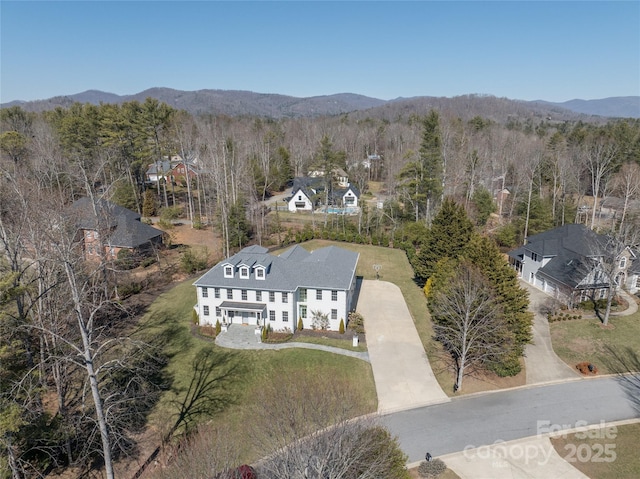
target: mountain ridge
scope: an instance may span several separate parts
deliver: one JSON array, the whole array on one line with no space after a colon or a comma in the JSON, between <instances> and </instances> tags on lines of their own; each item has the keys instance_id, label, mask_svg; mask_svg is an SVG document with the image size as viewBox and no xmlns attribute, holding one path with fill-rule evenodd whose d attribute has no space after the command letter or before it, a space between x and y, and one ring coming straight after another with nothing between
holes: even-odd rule
<instances>
[{"instance_id":1,"label":"mountain ridge","mask_svg":"<svg viewBox=\"0 0 640 479\"><path fill-rule=\"evenodd\" d=\"M526 105L537 111L549 109L550 113L570 113L608 118L640 118L640 96L613 97L589 100L575 99L564 102L551 102L543 100L528 101L494 97L490 95L463 95L455 97L432 97L428 96L400 97L390 100L384 100L353 93L343 93L305 97L297 97L274 93L260 93L244 90L203 89L192 91L177 90L165 87L153 87L134 94L121 95L94 89L70 95L63 95L41 100L27 101L16 101L0 104L2 108L17 106L30 111L42 111L69 106L75 102L96 104L105 103L114 103L118 104L130 101L143 101L149 96L178 109L185 110L193 114L221 114L231 116L259 116L277 119L303 117L331 116L375 108L393 104L422 103L426 102L439 103L467 98L483 99L487 98L511 102L515 105Z\"/></svg>"}]
</instances>

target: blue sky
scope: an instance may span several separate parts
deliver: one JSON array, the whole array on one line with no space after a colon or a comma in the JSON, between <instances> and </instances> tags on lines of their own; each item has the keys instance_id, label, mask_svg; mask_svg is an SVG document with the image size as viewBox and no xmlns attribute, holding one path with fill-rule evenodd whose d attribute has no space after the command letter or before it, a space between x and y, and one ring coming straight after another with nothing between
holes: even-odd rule
<instances>
[{"instance_id":1,"label":"blue sky","mask_svg":"<svg viewBox=\"0 0 640 479\"><path fill-rule=\"evenodd\" d=\"M93 89L128 95L156 86L187 90L209 89L246 90L303 97L348 92L384 99L418 96L452 96L473 93L527 100L542 99L554 101L640 95L640 1L508 1L318 2L314 1L264 2L86 1L0 1L0 102L41 99Z\"/></svg>"}]
</instances>

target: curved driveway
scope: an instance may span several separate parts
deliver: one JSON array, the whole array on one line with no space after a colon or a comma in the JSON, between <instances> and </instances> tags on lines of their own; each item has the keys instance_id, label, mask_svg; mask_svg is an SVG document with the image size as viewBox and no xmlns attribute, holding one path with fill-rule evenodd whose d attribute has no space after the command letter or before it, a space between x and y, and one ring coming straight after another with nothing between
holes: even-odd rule
<instances>
[{"instance_id":1,"label":"curved driveway","mask_svg":"<svg viewBox=\"0 0 640 479\"><path fill-rule=\"evenodd\" d=\"M533 331L533 342L525 347L526 384L534 384L575 379L580 379L579 375L563 361L559 358L553 349L548 320L540 311L541 306L552 297L539 290L521 279L520 285L529 292L529 310L534 314Z\"/></svg>"},{"instance_id":2,"label":"curved driveway","mask_svg":"<svg viewBox=\"0 0 640 479\"><path fill-rule=\"evenodd\" d=\"M440 387L434 375L401 291L396 285L388 282L372 280L364 280L361 285L357 306L357 310L364 318L367 346L377 391L378 401L378 412L382 413L419 407L429 404L446 402L450 400Z\"/></svg>"}]
</instances>

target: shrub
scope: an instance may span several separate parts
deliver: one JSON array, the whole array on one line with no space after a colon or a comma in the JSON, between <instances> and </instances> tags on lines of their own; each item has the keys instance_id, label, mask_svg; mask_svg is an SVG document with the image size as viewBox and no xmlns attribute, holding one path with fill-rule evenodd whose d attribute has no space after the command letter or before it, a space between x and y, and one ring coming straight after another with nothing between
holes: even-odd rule
<instances>
[{"instance_id":1,"label":"shrub","mask_svg":"<svg viewBox=\"0 0 640 479\"><path fill-rule=\"evenodd\" d=\"M199 216L195 216L193 220L192 227L197 230L200 230L204 228L204 226Z\"/></svg>"},{"instance_id":2,"label":"shrub","mask_svg":"<svg viewBox=\"0 0 640 479\"><path fill-rule=\"evenodd\" d=\"M423 289L423 291L425 295L428 299L433 285L433 276L427 280Z\"/></svg>"},{"instance_id":3,"label":"shrub","mask_svg":"<svg viewBox=\"0 0 640 479\"><path fill-rule=\"evenodd\" d=\"M501 377L505 377L514 376L521 372L521 365L518 357L512 354L507 356L503 358L499 361L494 362L488 365L489 369Z\"/></svg>"},{"instance_id":4,"label":"shrub","mask_svg":"<svg viewBox=\"0 0 640 479\"><path fill-rule=\"evenodd\" d=\"M169 230L173 229L174 225L170 222L172 221L166 220L161 218L158 222L157 224L161 229L165 230Z\"/></svg>"},{"instance_id":5,"label":"shrub","mask_svg":"<svg viewBox=\"0 0 640 479\"><path fill-rule=\"evenodd\" d=\"M162 208L160 212L160 216L161 220L169 221L177 219L180 215L182 210L180 207L174 206L172 207L166 207Z\"/></svg>"},{"instance_id":6,"label":"shrub","mask_svg":"<svg viewBox=\"0 0 640 479\"><path fill-rule=\"evenodd\" d=\"M421 478L435 478L439 476L444 473L447 469L446 464L440 459L436 458L431 461L422 461L418 468L418 473Z\"/></svg>"},{"instance_id":7,"label":"shrub","mask_svg":"<svg viewBox=\"0 0 640 479\"><path fill-rule=\"evenodd\" d=\"M197 311L194 309L192 309L192 323L197 325L199 322L199 317Z\"/></svg>"},{"instance_id":8,"label":"shrub","mask_svg":"<svg viewBox=\"0 0 640 479\"><path fill-rule=\"evenodd\" d=\"M344 320L342 317L340 320L339 328L339 332L340 334L344 334L345 332Z\"/></svg>"},{"instance_id":9,"label":"shrub","mask_svg":"<svg viewBox=\"0 0 640 479\"><path fill-rule=\"evenodd\" d=\"M147 257L141 262L141 266L145 268L146 268L155 263L158 260L154 257Z\"/></svg>"},{"instance_id":10,"label":"shrub","mask_svg":"<svg viewBox=\"0 0 640 479\"><path fill-rule=\"evenodd\" d=\"M181 266L184 272L191 274L204 269L207 267L208 253L206 248L198 253L194 252L192 248L188 248L183 252L180 262L181 262Z\"/></svg>"},{"instance_id":11,"label":"shrub","mask_svg":"<svg viewBox=\"0 0 640 479\"><path fill-rule=\"evenodd\" d=\"M270 325L266 325L268 326L262 328L261 334L261 338L263 342L265 342L267 341L270 327Z\"/></svg>"},{"instance_id":12,"label":"shrub","mask_svg":"<svg viewBox=\"0 0 640 479\"><path fill-rule=\"evenodd\" d=\"M201 335L213 338L217 337L216 336L216 329L210 325L199 326L199 332Z\"/></svg>"},{"instance_id":13,"label":"shrub","mask_svg":"<svg viewBox=\"0 0 640 479\"><path fill-rule=\"evenodd\" d=\"M297 330L303 330L303 322L301 316L298 320L297 326Z\"/></svg>"},{"instance_id":14,"label":"shrub","mask_svg":"<svg viewBox=\"0 0 640 479\"><path fill-rule=\"evenodd\" d=\"M257 479L257 475L255 469L248 465L241 465L233 471L232 476L231 474L231 479Z\"/></svg>"},{"instance_id":15,"label":"shrub","mask_svg":"<svg viewBox=\"0 0 640 479\"><path fill-rule=\"evenodd\" d=\"M117 268L124 270L128 270L136 268L138 264L138 260L135 255L131 250L125 249L118 250L116 264Z\"/></svg>"},{"instance_id":16,"label":"shrub","mask_svg":"<svg viewBox=\"0 0 640 479\"><path fill-rule=\"evenodd\" d=\"M219 318L216 322L215 329L216 335L220 334L221 330L221 324L219 320Z\"/></svg>"},{"instance_id":17,"label":"shrub","mask_svg":"<svg viewBox=\"0 0 640 479\"><path fill-rule=\"evenodd\" d=\"M121 299L123 299L132 295L140 293L142 289L142 284L135 282L123 284L118 287L118 294Z\"/></svg>"},{"instance_id":18,"label":"shrub","mask_svg":"<svg viewBox=\"0 0 640 479\"><path fill-rule=\"evenodd\" d=\"M361 314L353 311L348 314L348 321L347 325L348 329L353 331L359 334L364 334L365 330L364 325L364 320Z\"/></svg>"}]
</instances>

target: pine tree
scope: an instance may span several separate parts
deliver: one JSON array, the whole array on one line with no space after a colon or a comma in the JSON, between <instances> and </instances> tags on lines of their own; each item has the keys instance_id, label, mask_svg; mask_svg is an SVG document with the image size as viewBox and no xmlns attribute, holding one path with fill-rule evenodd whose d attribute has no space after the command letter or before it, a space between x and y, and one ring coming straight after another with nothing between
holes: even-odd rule
<instances>
[{"instance_id":1,"label":"pine tree","mask_svg":"<svg viewBox=\"0 0 640 479\"><path fill-rule=\"evenodd\" d=\"M427 220L429 220L436 204L441 201L443 190L443 159L441 141L439 129L439 115L435 110L431 110L429 114L423 120L423 132L422 141L420 149L420 161L423 166L425 186L425 190L427 202L426 208Z\"/></svg>"},{"instance_id":2,"label":"pine tree","mask_svg":"<svg viewBox=\"0 0 640 479\"><path fill-rule=\"evenodd\" d=\"M418 157L413 161L409 161L401 171L398 176L404 190L406 199L413 205L415 221L419 221L421 216L425 218L428 225L431 221L432 214L437 204L442 200L443 188L443 159L441 142L439 130L439 114L433 109L422 121L423 131L421 144ZM409 157L414 155L410 152Z\"/></svg>"},{"instance_id":3,"label":"pine tree","mask_svg":"<svg viewBox=\"0 0 640 479\"><path fill-rule=\"evenodd\" d=\"M532 341L532 330L533 316L528 310L528 292L519 287L516 273L507 263L493 240L474 233L463 255L476 266L488 280L494 290L503 312L505 319L514 338L514 344L513 353L505 358L493 368L498 374L511 375L517 374L520 370L519 359L523 354L525 345Z\"/></svg>"},{"instance_id":4,"label":"pine tree","mask_svg":"<svg viewBox=\"0 0 640 479\"><path fill-rule=\"evenodd\" d=\"M148 189L144 193L143 210L143 216L148 217L154 216L157 211L157 205L156 196L152 190Z\"/></svg>"},{"instance_id":5,"label":"pine tree","mask_svg":"<svg viewBox=\"0 0 640 479\"><path fill-rule=\"evenodd\" d=\"M430 232L415 258L413 266L416 277L422 281L426 281L435 271L435 266L437 262L446 257L457 258L464 250L471 237L473 230L473 225L469 219L463 207L451 199L447 198L433 221Z\"/></svg>"}]
</instances>

